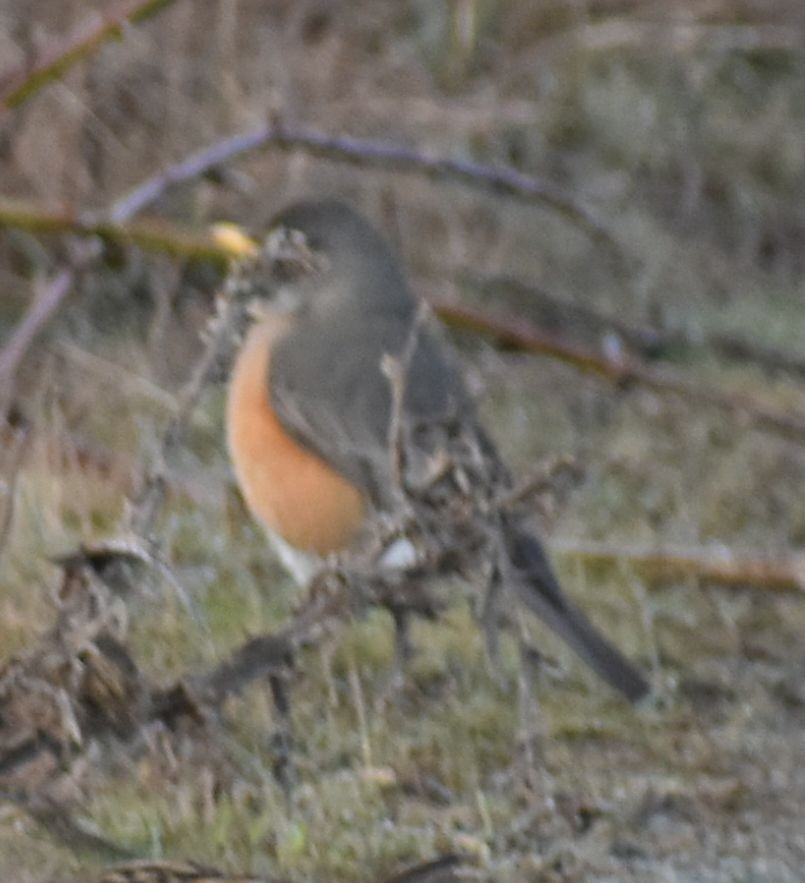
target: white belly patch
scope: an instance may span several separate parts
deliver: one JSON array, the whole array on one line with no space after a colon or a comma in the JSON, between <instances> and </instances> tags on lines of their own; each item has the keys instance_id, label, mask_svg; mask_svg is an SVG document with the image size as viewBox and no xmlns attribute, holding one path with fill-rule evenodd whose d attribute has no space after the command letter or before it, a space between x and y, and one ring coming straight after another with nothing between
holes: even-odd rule
<instances>
[{"instance_id":1,"label":"white belly patch","mask_svg":"<svg viewBox=\"0 0 805 883\"><path fill-rule=\"evenodd\" d=\"M298 549L291 545L278 534L266 527L265 531L270 543L282 565L300 586L307 586L324 563L324 559L316 554Z\"/></svg>"},{"instance_id":2,"label":"white belly patch","mask_svg":"<svg viewBox=\"0 0 805 883\"><path fill-rule=\"evenodd\" d=\"M266 527L264 529L269 541L281 564L301 587L307 586L313 578L326 563L326 559L313 553L301 550L291 545L278 534ZM417 551L409 539L402 537L394 540L383 552L378 562L379 569L388 571L403 570L414 566L418 560Z\"/></svg>"}]
</instances>

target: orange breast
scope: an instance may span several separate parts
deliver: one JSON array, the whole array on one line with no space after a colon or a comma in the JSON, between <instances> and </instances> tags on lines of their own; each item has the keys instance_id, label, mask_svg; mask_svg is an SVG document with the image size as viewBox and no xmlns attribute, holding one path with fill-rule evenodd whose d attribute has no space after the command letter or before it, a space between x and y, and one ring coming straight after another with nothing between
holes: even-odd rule
<instances>
[{"instance_id":1,"label":"orange breast","mask_svg":"<svg viewBox=\"0 0 805 883\"><path fill-rule=\"evenodd\" d=\"M297 549L324 555L345 548L355 537L363 522L365 503L362 493L314 453L304 448L285 431L270 406L269 387L269 357L272 344L288 331L289 319L263 319L251 329L236 360L230 384L227 408L228 446L238 482L248 506L257 519Z\"/></svg>"}]
</instances>

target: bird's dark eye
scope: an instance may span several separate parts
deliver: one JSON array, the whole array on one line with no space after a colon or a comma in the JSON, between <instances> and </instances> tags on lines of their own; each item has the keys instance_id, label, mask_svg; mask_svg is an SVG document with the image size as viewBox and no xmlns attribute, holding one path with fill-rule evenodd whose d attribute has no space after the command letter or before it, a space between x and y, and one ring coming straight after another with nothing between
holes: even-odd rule
<instances>
[{"instance_id":1,"label":"bird's dark eye","mask_svg":"<svg viewBox=\"0 0 805 883\"><path fill-rule=\"evenodd\" d=\"M287 284L297 281L309 271L304 262L293 258L278 258L273 261L272 266L272 278L278 284Z\"/></svg>"},{"instance_id":2,"label":"bird's dark eye","mask_svg":"<svg viewBox=\"0 0 805 883\"><path fill-rule=\"evenodd\" d=\"M314 270L316 266L316 258L315 253L306 237L301 231L280 226L270 233L266 241L266 253L270 263L271 275L273 282L280 285L295 282Z\"/></svg>"}]
</instances>

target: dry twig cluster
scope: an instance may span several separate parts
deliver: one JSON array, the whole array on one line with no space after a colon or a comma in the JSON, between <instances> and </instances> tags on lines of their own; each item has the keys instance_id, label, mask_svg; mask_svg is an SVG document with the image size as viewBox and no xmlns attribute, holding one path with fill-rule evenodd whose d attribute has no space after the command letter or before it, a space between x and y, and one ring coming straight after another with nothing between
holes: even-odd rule
<instances>
[{"instance_id":1,"label":"dry twig cluster","mask_svg":"<svg viewBox=\"0 0 805 883\"><path fill-rule=\"evenodd\" d=\"M126 541L80 550L59 560L63 578L54 598L56 622L33 647L6 662L0 675L0 791L26 809L57 836L64 837L69 804L80 794L82 769L94 746L115 744L124 750L135 750L144 729L158 723L171 730L200 727L219 716L223 701L258 679L269 679L281 718L290 712L285 685L292 673L299 650L324 639L338 622L373 604L388 608L396 616L418 615L434 617L442 606L428 589L428 578L447 569L476 570L479 550L490 543L487 527L491 509L521 504L524 498L545 487L546 476L504 499L489 498L489 489L502 486L475 473L489 465L481 448L466 449L463 439L447 439L433 460L413 465L407 457L409 428L398 418L390 442L400 466L404 516L399 523L376 525L363 549L334 561L315 578L308 599L283 630L250 639L208 673L188 673L171 685L149 683L127 645L129 603L142 603L143 588L163 567L155 529L164 500L168 464L180 443L203 387L230 357L250 294L250 264L245 262L232 271L219 302L205 349L184 389L177 412L166 428L157 461L129 508ZM381 573L376 564L389 542L404 535L414 543L420 554L415 566L395 574ZM401 401L405 365L388 366L396 401ZM276 767L281 778L288 758L279 757ZM97 847L114 853L114 845L93 841ZM75 826L68 825L69 838L75 840Z\"/></svg>"}]
</instances>

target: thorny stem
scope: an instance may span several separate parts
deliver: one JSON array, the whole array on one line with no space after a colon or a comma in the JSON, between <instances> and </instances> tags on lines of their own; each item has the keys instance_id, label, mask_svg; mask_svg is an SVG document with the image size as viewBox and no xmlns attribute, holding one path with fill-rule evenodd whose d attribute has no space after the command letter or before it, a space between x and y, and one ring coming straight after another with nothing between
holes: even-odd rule
<instances>
[{"instance_id":1,"label":"thorny stem","mask_svg":"<svg viewBox=\"0 0 805 883\"><path fill-rule=\"evenodd\" d=\"M96 14L81 24L76 30L61 41L48 46L31 62L27 62L13 69L0 72L0 115L16 107L34 95L49 83L60 78L67 70L83 59L88 57L106 41L122 35L123 30L127 24L143 20L169 5L172 0L127 0L104 15Z\"/></svg>"},{"instance_id":2,"label":"thorny stem","mask_svg":"<svg viewBox=\"0 0 805 883\"><path fill-rule=\"evenodd\" d=\"M243 325L246 309L246 295L249 289L245 271L248 264L244 261L227 278L217 303L217 311L209 326L207 343L179 397L177 410L164 432L154 467L132 505L129 517L129 528L136 535L149 540L165 498L168 463L184 440L192 414L204 390L213 377L230 360L239 328Z\"/></svg>"}]
</instances>

